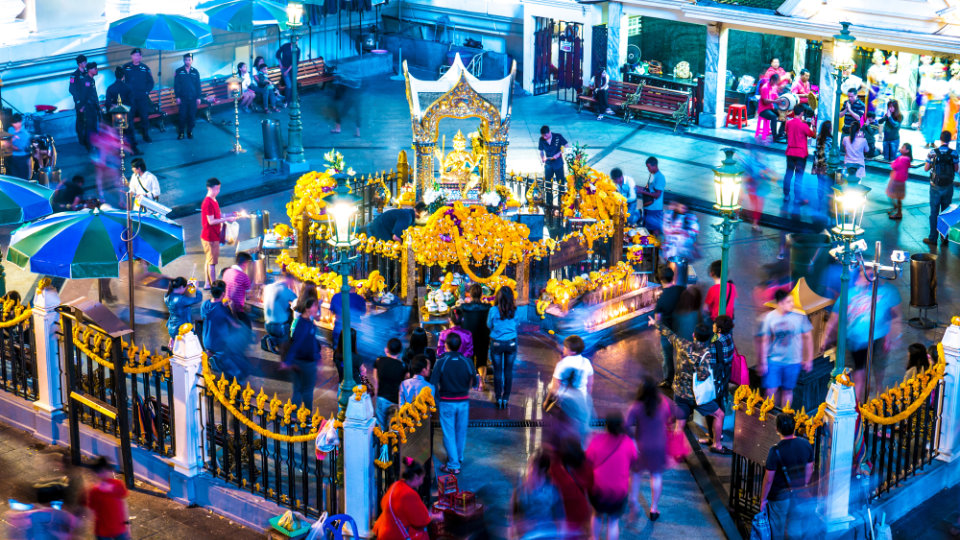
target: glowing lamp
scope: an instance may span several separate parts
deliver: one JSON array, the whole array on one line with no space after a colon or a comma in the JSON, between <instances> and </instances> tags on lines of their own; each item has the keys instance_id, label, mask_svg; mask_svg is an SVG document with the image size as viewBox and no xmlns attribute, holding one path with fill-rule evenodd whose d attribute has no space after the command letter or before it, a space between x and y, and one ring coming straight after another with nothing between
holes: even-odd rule
<instances>
[{"instance_id":1,"label":"glowing lamp","mask_svg":"<svg viewBox=\"0 0 960 540\"><path fill-rule=\"evenodd\" d=\"M834 203L836 219L836 225L832 230L835 235L843 238L852 239L860 235L864 232L861 227L866 201L866 196L870 188L858 184L849 183L834 187Z\"/></svg>"},{"instance_id":2,"label":"glowing lamp","mask_svg":"<svg viewBox=\"0 0 960 540\"><path fill-rule=\"evenodd\" d=\"M348 175L340 173L333 176L337 182L335 194L327 212L333 221L333 233L328 243L339 249L347 249L359 243L356 234L359 198L352 194L348 182Z\"/></svg>"},{"instance_id":3,"label":"glowing lamp","mask_svg":"<svg viewBox=\"0 0 960 540\"><path fill-rule=\"evenodd\" d=\"M235 99L239 98L241 91L241 81L238 77L234 76L226 80L228 92L231 98Z\"/></svg>"},{"instance_id":4,"label":"glowing lamp","mask_svg":"<svg viewBox=\"0 0 960 540\"><path fill-rule=\"evenodd\" d=\"M130 108L122 103L121 99L118 96L117 104L110 109L109 113L111 116L113 126L119 129L127 129L129 126L129 116Z\"/></svg>"},{"instance_id":5,"label":"glowing lamp","mask_svg":"<svg viewBox=\"0 0 960 540\"><path fill-rule=\"evenodd\" d=\"M731 148L722 148L725 155L720 167L714 170L714 178L716 201L715 208L722 214L732 214L741 208L739 202L743 172L742 168L734 157L735 150Z\"/></svg>"},{"instance_id":6,"label":"glowing lamp","mask_svg":"<svg viewBox=\"0 0 960 540\"><path fill-rule=\"evenodd\" d=\"M289 1L286 7L287 21L287 26L294 28L300 27L303 23L304 7L302 3L298 1Z\"/></svg>"},{"instance_id":7,"label":"glowing lamp","mask_svg":"<svg viewBox=\"0 0 960 540\"><path fill-rule=\"evenodd\" d=\"M849 30L850 22L840 22L842 28L839 34L833 35L834 45L834 67L841 70L851 69L854 65L853 55L855 39Z\"/></svg>"}]
</instances>

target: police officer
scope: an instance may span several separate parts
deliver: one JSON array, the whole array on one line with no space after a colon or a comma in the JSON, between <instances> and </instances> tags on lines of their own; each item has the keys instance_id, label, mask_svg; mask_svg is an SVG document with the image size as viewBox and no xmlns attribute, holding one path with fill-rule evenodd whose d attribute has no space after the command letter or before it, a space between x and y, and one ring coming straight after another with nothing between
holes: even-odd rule
<instances>
[{"instance_id":1,"label":"police officer","mask_svg":"<svg viewBox=\"0 0 960 540\"><path fill-rule=\"evenodd\" d=\"M133 93L129 86L125 83L125 72L123 68L118 66L115 70L115 82L109 86L106 91L106 112L111 120L113 120L110 110L118 104L118 101L127 107L131 107L133 100ZM132 114L128 113L127 124L129 128L124 130L124 135L133 152L134 155L143 155L138 147L135 134L133 127L133 119Z\"/></svg>"},{"instance_id":2,"label":"police officer","mask_svg":"<svg viewBox=\"0 0 960 540\"><path fill-rule=\"evenodd\" d=\"M99 99L94 78L98 74L97 63L91 62L86 65L87 69L81 80L78 99L78 113L81 117L82 121L82 126L80 142L88 151L92 150L91 140L91 135L99 130L100 114L100 106Z\"/></svg>"},{"instance_id":3,"label":"police officer","mask_svg":"<svg viewBox=\"0 0 960 540\"><path fill-rule=\"evenodd\" d=\"M178 107L178 139L183 139L185 131L188 138L193 139L192 132L195 124L197 109L200 103L201 90L200 75L198 70L192 67L193 54L187 53L182 56L184 64L175 71L174 92Z\"/></svg>"},{"instance_id":4,"label":"police officer","mask_svg":"<svg viewBox=\"0 0 960 540\"><path fill-rule=\"evenodd\" d=\"M82 144L82 122L81 115L79 111L79 103L80 89L82 84L82 80L86 73L87 59L83 54L76 57L77 69L71 75L69 81L69 92L74 101L76 117L75 122L75 129L78 139Z\"/></svg>"},{"instance_id":5,"label":"police officer","mask_svg":"<svg viewBox=\"0 0 960 540\"><path fill-rule=\"evenodd\" d=\"M149 116L153 108L153 104L147 94L154 88L154 80L150 68L146 65L141 63L142 57L140 48L134 48L130 53L131 61L123 66L125 74L125 81L132 91L133 95L131 106L131 118L140 117L142 135L145 142L152 142L149 133Z\"/></svg>"}]
</instances>

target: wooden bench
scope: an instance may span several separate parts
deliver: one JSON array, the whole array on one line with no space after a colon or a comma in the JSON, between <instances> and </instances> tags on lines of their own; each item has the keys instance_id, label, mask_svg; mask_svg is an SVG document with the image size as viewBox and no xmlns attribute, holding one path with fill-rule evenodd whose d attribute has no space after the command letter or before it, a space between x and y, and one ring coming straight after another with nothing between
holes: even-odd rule
<instances>
[{"instance_id":1,"label":"wooden bench","mask_svg":"<svg viewBox=\"0 0 960 540\"><path fill-rule=\"evenodd\" d=\"M326 68L324 60L319 59L301 61L297 67L297 73L298 85L300 89L316 86L322 87L328 82L332 81L334 77ZM270 81L279 89L284 88L280 67L272 67L267 69L267 75Z\"/></svg>"},{"instance_id":2,"label":"wooden bench","mask_svg":"<svg viewBox=\"0 0 960 540\"><path fill-rule=\"evenodd\" d=\"M637 93L639 86L638 84L610 80L608 85L607 96L608 107L614 110L621 109L625 122L628 118L627 110L626 106ZM596 99L593 97L591 88L587 87L577 97L578 113L581 112L585 103L591 103L596 106ZM597 111L597 114L601 114L605 111Z\"/></svg>"},{"instance_id":3,"label":"wooden bench","mask_svg":"<svg viewBox=\"0 0 960 540\"><path fill-rule=\"evenodd\" d=\"M667 117L675 123L674 132L682 122L685 126L689 120L688 115L691 98L691 94L685 91L668 89L646 84L639 89L638 95L626 106L625 120L631 119L634 114L650 114Z\"/></svg>"},{"instance_id":4,"label":"wooden bench","mask_svg":"<svg viewBox=\"0 0 960 540\"><path fill-rule=\"evenodd\" d=\"M197 109L207 121L211 121L210 108L232 102L233 100L229 93L226 77L216 77L201 81L201 102ZM155 107L148 117L150 121L159 120L159 130L166 131L165 121L167 117L177 116L179 109L173 87L167 87L162 89L151 91L148 96ZM103 102L104 110L108 111L114 105Z\"/></svg>"}]
</instances>

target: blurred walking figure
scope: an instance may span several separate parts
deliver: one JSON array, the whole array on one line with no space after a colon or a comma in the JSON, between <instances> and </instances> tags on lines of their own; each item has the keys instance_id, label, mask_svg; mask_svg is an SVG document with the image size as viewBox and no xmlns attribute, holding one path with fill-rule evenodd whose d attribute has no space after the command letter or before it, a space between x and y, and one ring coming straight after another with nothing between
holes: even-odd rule
<instances>
[{"instance_id":1,"label":"blurred walking figure","mask_svg":"<svg viewBox=\"0 0 960 540\"><path fill-rule=\"evenodd\" d=\"M565 518L565 534L556 537L581 540L592 538L593 512L589 499L594 483L593 468L582 448L580 442L574 438L566 438L556 442L552 449L549 470L550 479L560 492Z\"/></svg>"},{"instance_id":2,"label":"blurred walking figure","mask_svg":"<svg viewBox=\"0 0 960 540\"><path fill-rule=\"evenodd\" d=\"M471 333L473 348L473 360L481 381L481 387L486 376L489 354L490 330L487 325L488 316L491 306L482 300L483 293L482 286L478 283L472 283L469 288L467 301L460 306L463 317L462 327Z\"/></svg>"},{"instance_id":3,"label":"blurred walking figure","mask_svg":"<svg viewBox=\"0 0 960 540\"><path fill-rule=\"evenodd\" d=\"M576 429L581 443L586 441L589 430L589 423L593 416L592 392L594 372L591 362L586 357L582 356L585 346L583 339L576 335L570 335L563 341L563 357L556 366L548 390L549 394L556 397L557 404L570 422L570 426Z\"/></svg>"},{"instance_id":4,"label":"blurred walking figure","mask_svg":"<svg viewBox=\"0 0 960 540\"><path fill-rule=\"evenodd\" d=\"M511 538L518 540L545 540L557 538L560 534L564 519L563 505L559 490L550 479L549 472L551 464L551 455L539 448L530 457L524 477L514 491L511 501Z\"/></svg>"},{"instance_id":5,"label":"blurred walking figure","mask_svg":"<svg viewBox=\"0 0 960 540\"><path fill-rule=\"evenodd\" d=\"M685 288L676 284L674 270L666 265L661 265L658 271L659 279L661 286L661 293L655 305L654 316L657 322L676 333L677 329L674 317L678 302ZM668 388L672 385L675 373L675 353L671 341L665 336L661 335L660 339L662 362L662 370L663 378L660 383L661 387Z\"/></svg>"},{"instance_id":6,"label":"blurred walking figure","mask_svg":"<svg viewBox=\"0 0 960 540\"><path fill-rule=\"evenodd\" d=\"M303 304L296 307L301 316L294 321L291 340L286 356L283 360L285 368L292 370L293 384L293 395L291 401L294 405L301 406L313 409L313 396L317 375L317 365L321 358L319 346L315 336L316 328L312 320L316 317L319 307L319 301L309 297Z\"/></svg>"},{"instance_id":7,"label":"blurred walking figure","mask_svg":"<svg viewBox=\"0 0 960 540\"><path fill-rule=\"evenodd\" d=\"M129 517L127 503L128 492L123 482L114 477L113 467L109 464L106 458L101 456L97 458L91 469L100 481L86 492L86 505L94 515L94 535L99 539L130 540Z\"/></svg>"},{"instance_id":8,"label":"blurred walking figure","mask_svg":"<svg viewBox=\"0 0 960 540\"><path fill-rule=\"evenodd\" d=\"M794 307L793 299L789 292L781 289L774 292L775 309L764 316L758 334L761 342L757 370L763 378L763 384L767 396L775 396L779 391L780 399L776 401L781 404L790 402L801 370L809 372L812 367L813 350L812 337L812 325L806 316L792 311Z\"/></svg>"},{"instance_id":9,"label":"blurred walking figure","mask_svg":"<svg viewBox=\"0 0 960 540\"><path fill-rule=\"evenodd\" d=\"M334 88L334 115L335 125L330 133L341 133L341 122L349 115L353 120L355 124L355 136L360 138L361 116L361 106L360 102L361 94L361 83L359 79L351 79L343 77L339 77L335 83Z\"/></svg>"},{"instance_id":10,"label":"blurred walking figure","mask_svg":"<svg viewBox=\"0 0 960 540\"><path fill-rule=\"evenodd\" d=\"M690 261L696 258L696 242L699 231L699 225L696 215L688 211L687 207L680 203L672 202L663 214L662 228L664 239L662 254L665 260L672 262Z\"/></svg>"},{"instance_id":11,"label":"blurred walking figure","mask_svg":"<svg viewBox=\"0 0 960 540\"><path fill-rule=\"evenodd\" d=\"M817 518L815 506L808 508L813 498L802 492L809 484L813 472L814 450L807 440L795 437L795 421L793 415L781 413L776 417L776 428L781 440L769 450L766 462L761 494L760 511L767 511L770 523L773 540L804 538Z\"/></svg>"},{"instance_id":12,"label":"blurred walking figure","mask_svg":"<svg viewBox=\"0 0 960 540\"><path fill-rule=\"evenodd\" d=\"M119 136L118 130L106 124L100 124L99 128L90 135L90 144L97 150L93 154L93 161L96 171L98 198L101 202L106 202L106 191L117 195L111 202L113 206L119 207L125 206L125 192L119 172L120 160L120 149L122 144L125 152L129 152L130 148L126 144Z\"/></svg>"},{"instance_id":13,"label":"blurred walking figure","mask_svg":"<svg viewBox=\"0 0 960 540\"><path fill-rule=\"evenodd\" d=\"M848 288L846 345L854 364L853 378L858 399L862 401L867 383L874 389L882 387L886 364L886 355L899 344L901 333L900 295L896 288L885 280L878 283L873 341L869 343L870 316L873 303L872 292L872 285L860 270L855 270L855 277L852 286ZM836 342L839 302L837 302L825 332L828 337L826 341L832 344ZM865 369L869 350L871 346L873 350L871 372L874 380L867 382Z\"/></svg>"},{"instance_id":14,"label":"blurred walking figure","mask_svg":"<svg viewBox=\"0 0 960 540\"><path fill-rule=\"evenodd\" d=\"M702 298L702 294L699 288L694 285L691 285L686 287L680 295L673 315L674 327L677 336L688 341L693 339L694 333L701 320Z\"/></svg>"},{"instance_id":15,"label":"blurred walking figure","mask_svg":"<svg viewBox=\"0 0 960 540\"><path fill-rule=\"evenodd\" d=\"M651 493L649 515L650 521L656 521L660 516L658 503L662 492L662 475L667 466L667 431L675 420L675 414L671 403L659 390L654 379L648 376L644 376L638 389L635 400L627 412L626 426L627 432L632 435L638 450L638 458L634 465L630 499L633 509L639 513L640 476L645 472L650 475L650 487Z\"/></svg>"},{"instance_id":16,"label":"blurred walking figure","mask_svg":"<svg viewBox=\"0 0 960 540\"><path fill-rule=\"evenodd\" d=\"M904 381L914 377L919 373L929 369L931 363L931 359L925 346L921 343L914 343L908 346L908 357L907 368L904 377Z\"/></svg>"},{"instance_id":17,"label":"blurred walking figure","mask_svg":"<svg viewBox=\"0 0 960 540\"><path fill-rule=\"evenodd\" d=\"M189 293L187 280L182 277L177 277L170 280L164 299L169 315L167 323L167 328L170 339L169 345L172 350L174 338L178 335L181 326L192 322L192 306L200 303L203 299L201 293L194 288L193 294Z\"/></svg>"},{"instance_id":18,"label":"blurred walking figure","mask_svg":"<svg viewBox=\"0 0 960 540\"><path fill-rule=\"evenodd\" d=\"M638 457L637 447L633 439L626 434L622 413L615 411L606 416L605 431L594 436L586 452L587 457L593 467L594 483L590 496L591 503L596 513L594 524L595 538L605 537L609 540L619 540L620 519L627 507L630 489L630 471L635 467Z\"/></svg>"},{"instance_id":19,"label":"blurred walking figure","mask_svg":"<svg viewBox=\"0 0 960 540\"><path fill-rule=\"evenodd\" d=\"M722 271L721 260L715 260L710 265L708 269L709 276L714 282L708 290L704 304L705 312L711 321L715 321L719 315L719 304L721 288L720 279L720 275ZM737 289L731 278L725 284L727 296L727 303L724 315L732 319L734 316L734 306L737 295Z\"/></svg>"},{"instance_id":20,"label":"blurred walking figure","mask_svg":"<svg viewBox=\"0 0 960 540\"><path fill-rule=\"evenodd\" d=\"M888 212L888 217L894 220L898 220L902 219L902 204L905 197L906 183L909 176L909 169L913 158L912 151L912 147L909 143L905 143L898 149L899 155L891 164L891 172L886 191L886 195L890 198L894 208Z\"/></svg>"},{"instance_id":21,"label":"blurred walking figure","mask_svg":"<svg viewBox=\"0 0 960 540\"><path fill-rule=\"evenodd\" d=\"M744 183L750 202L750 220L753 224L752 230L760 232L759 221L763 211L765 200L769 194L771 185L776 177L776 173L762 161L759 151L752 147L742 161L744 172Z\"/></svg>"},{"instance_id":22,"label":"blurred walking figure","mask_svg":"<svg viewBox=\"0 0 960 540\"><path fill-rule=\"evenodd\" d=\"M226 285L221 279L212 283L210 289L211 298L204 301L201 307L201 317L203 321L203 345L216 367L230 379L236 378L239 383L245 382L248 372L248 362L245 352L250 339L250 330L236 319L228 305L224 301Z\"/></svg>"}]
</instances>

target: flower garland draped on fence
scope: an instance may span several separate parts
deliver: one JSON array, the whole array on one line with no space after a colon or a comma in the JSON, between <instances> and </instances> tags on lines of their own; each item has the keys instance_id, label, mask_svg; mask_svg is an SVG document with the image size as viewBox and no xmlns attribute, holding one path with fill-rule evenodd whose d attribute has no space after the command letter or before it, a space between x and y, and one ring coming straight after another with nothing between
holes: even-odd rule
<instances>
[{"instance_id":1,"label":"flower garland draped on fence","mask_svg":"<svg viewBox=\"0 0 960 540\"><path fill-rule=\"evenodd\" d=\"M898 423L910 417L920 406L924 404L943 378L945 369L945 362L942 342L937 345L938 355L938 362L931 367L899 385L887 390L868 402L860 405L859 409L863 419L881 425L890 425Z\"/></svg>"}]
</instances>

